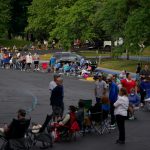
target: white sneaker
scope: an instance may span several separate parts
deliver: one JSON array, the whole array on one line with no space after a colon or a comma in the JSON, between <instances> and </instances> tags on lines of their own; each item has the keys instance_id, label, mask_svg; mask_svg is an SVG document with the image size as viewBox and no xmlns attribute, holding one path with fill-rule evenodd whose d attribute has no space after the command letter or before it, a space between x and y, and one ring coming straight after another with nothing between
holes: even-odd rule
<instances>
[{"instance_id":1,"label":"white sneaker","mask_svg":"<svg viewBox=\"0 0 150 150\"><path fill-rule=\"evenodd\" d=\"M136 117L132 116L128 119L130 120L134 120L135 118Z\"/></svg>"},{"instance_id":2,"label":"white sneaker","mask_svg":"<svg viewBox=\"0 0 150 150\"><path fill-rule=\"evenodd\" d=\"M140 105L142 108L144 106L142 102Z\"/></svg>"},{"instance_id":3,"label":"white sneaker","mask_svg":"<svg viewBox=\"0 0 150 150\"><path fill-rule=\"evenodd\" d=\"M109 129L113 130L116 129L116 124L111 124L113 125L110 125Z\"/></svg>"}]
</instances>

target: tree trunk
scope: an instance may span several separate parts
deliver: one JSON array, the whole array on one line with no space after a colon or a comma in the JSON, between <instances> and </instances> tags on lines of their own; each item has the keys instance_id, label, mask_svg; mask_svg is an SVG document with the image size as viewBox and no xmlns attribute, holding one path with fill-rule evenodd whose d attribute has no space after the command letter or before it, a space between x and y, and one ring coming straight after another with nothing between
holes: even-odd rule
<instances>
[{"instance_id":1,"label":"tree trunk","mask_svg":"<svg viewBox=\"0 0 150 150\"><path fill-rule=\"evenodd\" d=\"M12 38L12 36L10 30L8 30L8 32L7 36L10 41Z\"/></svg>"},{"instance_id":2,"label":"tree trunk","mask_svg":"<svg viewBox=\"0 0 150 150\"><path fill-rule=\"evenodd\" d=\"M129 60L129 53L127 48L126 51L126 59Z\"/></svg>"}]
</instances>

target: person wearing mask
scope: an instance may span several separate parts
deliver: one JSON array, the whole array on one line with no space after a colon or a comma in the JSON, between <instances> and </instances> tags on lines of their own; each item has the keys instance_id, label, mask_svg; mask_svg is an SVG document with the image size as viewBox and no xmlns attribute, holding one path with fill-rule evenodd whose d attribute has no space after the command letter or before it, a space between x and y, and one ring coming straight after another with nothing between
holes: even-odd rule
<instances>
[{"instance_id":1,"label":"person wearing mask","mask_svg":"<svg viewBox=\"0 0 150 150\"><path fill-rule=\"evenodd\" d=\"M114 81L113 79L113 75L109 74L107 77L107 81L109 84L109 93L110 107L111 120L111 124L110 128L113 129L115 129L116 123L115 125L116 122L114 112L114 104L116 101L118 97L118 95L119 89L117 85Z\"/></svg>"},{"instance_id":2,"label":"person wearing mask","mask_svg":"<svg viewBox=\"0 0 150 150\"><path fill-rule=\"evenodd\" d=\"M116 118L117 125L119 130L119 137L117 141L115 142L118 144L125 144L125 121L127 116L127 112L129 104L128 94L126 89L125 88L121 88L119 94L117 101L114 103L115 111L114 111Z\"/></svg>"},{"instance_id":3,"label":"person wearing mask","mask_svg":"<svg viewBox=\"0 0 150 150\"><path fill-rule=\"evenodd\" d=\"M130 116L129 120L134 120L135 119L134 112L135 107L139 107L140 103L140 99L138 95L135 91L135 89L131 89L131 93L128 95L129 101L129 116Z\"/></svg>"}]
</instances>

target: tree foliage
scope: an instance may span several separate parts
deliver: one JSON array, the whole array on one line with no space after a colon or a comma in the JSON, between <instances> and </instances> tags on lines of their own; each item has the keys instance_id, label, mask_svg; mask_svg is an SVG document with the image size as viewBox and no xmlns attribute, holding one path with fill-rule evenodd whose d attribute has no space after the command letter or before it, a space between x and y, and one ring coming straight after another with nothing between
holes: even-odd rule
<instances>
[{"instance_id":1,"label":"tree foliage","mask_svg":"<svg viewBox=\"0 0 150 150\"><path fill-rule=\"evenodd\" d=\"M95 12L97 9L98 0L77 0L71 7L67 8L65 7L59 10L58 11L58 15L55 21L56 27L50 32L51 38L57 37L65 47L67 49L71 47L72 42L76 39L80 39L82 40L89 39L96 36L96 35L94 32L94 27L92 22L90 18Z\"/></svg>"},{"instance_id":2,"label":"tree foliage","mask_svg":"<svg viewBox=\"0 0 150 150\"><path fill-rule=\"evenodd\" d=\"M150 8L150 0L6 0L4 1L0 0L0 31L7 31L12 35L22 35L22 34L26 28L25 32L33 34L35 38L40 39L49 39L51 40L55 38L59 40L65 49L69 49L76 38L81 40L97 38L98 39L105 39L106 36L111 37L112 41L114 41L121 37L124 39L123 49L127 49L132 52L140 50L139 44L150 45ZM116 51L122 52L120 46Z\"/></svg>"},{"instance_id":3,"label":"tree foliage","mask_svg":"<svg viewBox=\"0 0 150 150\"><path fill-rule=\"evenodd\" d=\"M8 23L10 20L10 12L11 8L10 4L10 0L4 0L6 1L0 0L0 34L3 34L7 31L8 27Z\"/></svg>"}]
</instances>

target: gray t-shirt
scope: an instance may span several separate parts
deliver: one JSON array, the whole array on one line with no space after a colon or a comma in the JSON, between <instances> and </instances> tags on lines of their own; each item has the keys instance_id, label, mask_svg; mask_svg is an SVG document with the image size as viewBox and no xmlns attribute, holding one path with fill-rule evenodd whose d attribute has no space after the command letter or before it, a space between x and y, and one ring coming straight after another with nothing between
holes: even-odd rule
<instances>
[{"instance_id":1,"label":"gray t-shirt","mask_svg":"<svg viewBox=\"0 0 150 150\"><path fill-rule=\"evenodd\" d=\"M96 93L95 97L100 98L102 98L104 91L107 87L107 85L105 81L101 80L102 81L96 81L95 85Z\"/></svg>"},{"instance_id":2,"label":"gray t-shirt","mask_svg":"<svg viewBox=\"0 0 150 150\"><path fill-rule=\"evenodd\" d=\"M55 81L51 81L49 84L49 85L50 95L51 93L51 92L57 85Z\"/></svg>"}]
</instances>

